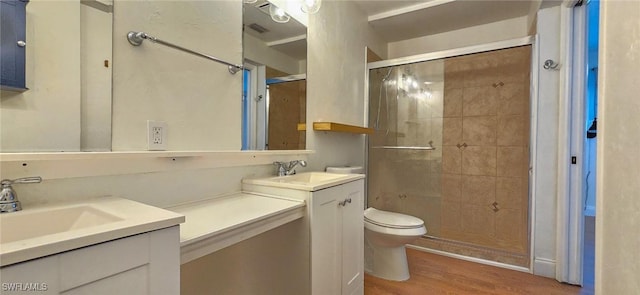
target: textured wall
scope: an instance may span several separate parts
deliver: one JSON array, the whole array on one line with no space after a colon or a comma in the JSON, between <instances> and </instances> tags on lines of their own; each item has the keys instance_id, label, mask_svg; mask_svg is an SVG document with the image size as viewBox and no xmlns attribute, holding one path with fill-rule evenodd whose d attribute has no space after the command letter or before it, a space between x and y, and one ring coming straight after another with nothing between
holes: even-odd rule
<instances>
[{"instance_id":1,"label":"textured wall","mask_svg":"<svg viewBox=\"0 0 640 295\"><path fill-rule=\"evenodd\" d=\"M310 16L309 22L308 43L309 49L308 53L307 90L307 127L316 121L329 121L360 126L365 125L364 107L365 49L369 27L366 16L352 3L345 1L326 1L318 13ZM324 170L327 165L364 165L364 135L308 131L307 136L307 148L317 152L309 158L309 167L313 170Z\"/></svg>"},{"instance_id":2,"label":"textured wall","mask_svg":"<svg viewBox=\"0 0 640 295\"><path fill-rule=\"evenodd\" d=\"M637 156L640 139L638 114L640 113L640 100L638 100L640 70L640 1L601 1L601 18L599 89L598 155L596 239L596 294L638 294L640 287L638 276L640 272L640 185L638 181L640 174L640 162Z\"/></svg>"},{"instance_id":3,"label":"textured wall","mask_svg":"<svg viewBox=\"0 0 640 295\"><path fill-rule=\"evenodd\" d=\"M168 125L168 150L239 150L241 145L241 96L242 74L231 75L227 70L226 66L147 41L138 47L131 46L125 38L128 31L143 31L160 39L237 64L242 61L242 3L238 1L121 1L114 4L114 59L116 63L113 75L113 150L147 150L147 120L165 121Z\"/></svg>"}]
</instances>

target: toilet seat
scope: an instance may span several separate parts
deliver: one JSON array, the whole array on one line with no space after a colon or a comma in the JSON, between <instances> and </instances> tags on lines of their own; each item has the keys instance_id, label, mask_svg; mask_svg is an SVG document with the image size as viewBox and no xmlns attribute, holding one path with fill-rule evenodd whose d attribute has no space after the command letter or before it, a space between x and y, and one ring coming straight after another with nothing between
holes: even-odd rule
<instances>
[{"instance_id":1,"label":"toilet seat","mask_svg":"<svg viewBox=\"0 0 640 295\"><path fill-rule=\"evenodd\" d=\"M424 227L424 223L421 219L411 216L403 214L391 212L380 210L371 207L365 210L364 215L365 222L367 222L378 226L395 229L413 229L420 228Z\"/></svg>"}]
</instances>

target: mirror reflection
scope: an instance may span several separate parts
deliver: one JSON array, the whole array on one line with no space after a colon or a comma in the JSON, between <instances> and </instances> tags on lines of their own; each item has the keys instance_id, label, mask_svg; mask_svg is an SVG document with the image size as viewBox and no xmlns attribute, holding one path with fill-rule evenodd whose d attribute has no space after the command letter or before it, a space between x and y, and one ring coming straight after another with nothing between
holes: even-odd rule
<instances>
[{"instance_id":1,"label":"mirror reflection","mask_svg":"<svg viewBox=\"0 0 640 295\"><path fill-rule=\"evenodd\" d=\"M109 151L111 147L112 6L109 1L85 0L81 1L30 1L26 6L26 22L12 27L22 27L25 33L24 63L19 65L24 67L27 89L15 90L2 90L0 114L1 121L0 128L1 141L0 152L49 152L72 151ZM3 37L3 49L7 40ZM3 14L3 27L6 21Z\"/></svg>"},{"instance_id":2,"label":"mirror reflection","mask_svg":"<svg viewBox=\"0 0 640 295\"><path fill-rule=\"evenodd\" d=\"M270 2L262 0L252 3L243 3L243 42L244 64L242 120L242 150L286 150L305 149L305 131L298 131L298 124L306 122L306 58L307 54L306 27Z\"/></svg>"}]
</instances>

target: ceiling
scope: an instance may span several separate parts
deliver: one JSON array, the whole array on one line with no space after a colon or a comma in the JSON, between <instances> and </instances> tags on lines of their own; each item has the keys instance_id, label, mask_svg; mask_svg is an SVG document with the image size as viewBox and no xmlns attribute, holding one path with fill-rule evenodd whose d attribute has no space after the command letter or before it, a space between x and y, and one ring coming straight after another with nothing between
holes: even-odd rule
<instances>
[{"instance_id":1,"label":"ceiling","mask_svg":"<svg viewBox=\"0 0 640 295\"><path fill-rule=\"evenodd\" d=\"M531 10L558 4L559 0L424 0L420 1L412 0L340 0L353 2L367 15L369 23L378 34L387 42L392 42L425 36L529 15ZM273 22L268 14L267 0L260 0L253 4L244 4L244 18L245 32L262 40L276 49L300 59L304 59L306 55L306 40L299 37L306 34L306 27L292 19L286 25ZM261 34L249 28L254 22L270 31ZM282 42L288 39L293 42Z\"/></svg>"},{"instance_id":2,"label":"ceiling","mask_svg":"<svg viewBox=\"0 0 640 295\"><path fill-rule=\"evenodd\" d=\"M392 42L420 37L464 28L528 15L534 1L526 0L433 0L429 1L381 0L356 0L355 2L368 16L370 24L386 42Z\"/></svg>"},{"instance_id":3,"label":"ceiling","mask_svg":"<svg viewBox=\"0 0 640 295\"><path fill-rule=\"evenodd\" d=\"M307 28L292 17L287 23L275 23L268 14L269 4L266 0L261 0L251 4L245 3L243 6L243 24L244 32L263 41L268 46L294 58L300 60L306 59L306 34ZM256 24L268 31L261 33L253 29Z\"/></svg>"}]
</instances>

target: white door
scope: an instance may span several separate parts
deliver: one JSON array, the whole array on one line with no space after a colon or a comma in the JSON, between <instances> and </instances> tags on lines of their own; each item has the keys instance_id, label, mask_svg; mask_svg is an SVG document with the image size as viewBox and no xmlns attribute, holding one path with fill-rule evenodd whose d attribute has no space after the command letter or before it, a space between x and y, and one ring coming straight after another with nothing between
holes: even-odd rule
<instances>
[{"instance_id":1,"label":"white door","mask_svg":"<svg viewBox=\"0 0 640 295\"><path fill-rule=\"evenodd\" d=\"M364 239L363 234L364 229L363 220L363 192L362 187L351 185L344 185L343 196L347 196L342 201L345 205L341 207L342 215L342 294L363 294L364 264L363 243ZM352 184L362 183L361 180Z\"/></svg>"},{"instance_id":2,"label":"white door","mask_svg":"<svg viewBox=\"0 0 640 295\"><path fill-rule=\"evenodd\" d=\"M341 211L338 199L340 190L335 188L331 188L314 192L311 201L311 218L310 222L312 226L311 231L311 262L312 294L340 294L340 281L341 275L340 271L341 249Z\"/></svg>"}]
</instances>

